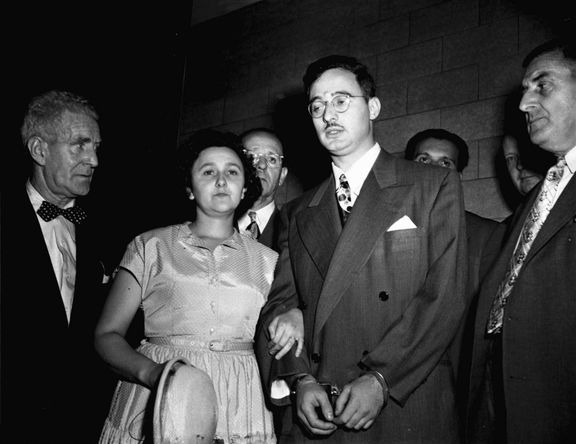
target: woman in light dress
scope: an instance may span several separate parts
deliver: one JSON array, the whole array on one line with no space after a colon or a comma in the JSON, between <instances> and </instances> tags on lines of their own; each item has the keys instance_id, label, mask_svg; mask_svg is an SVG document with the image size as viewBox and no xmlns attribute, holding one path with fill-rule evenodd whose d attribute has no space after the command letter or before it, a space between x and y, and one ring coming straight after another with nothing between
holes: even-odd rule
<instances>
[{"instance_id":1,"label":"woman in light dress","mask_svg":"<svg viewBox=\"0 0 576 444\"><path fill-rule=\"evenodd\" d=\"M128 246L121 262L95 333L95 346L103 360L121 376L100 439L100 443L132 443L151 442L154 392L165 363L175 357L184 357L194 366L206 372L212 380L218 400L218 420L214 443L276 443L271 413L266 408L257 364L253 350L253 338L260 310L268 295L278 254L235 228L235 217L241 203L248 204L260 194L260 184L236 137L231 134L212 131L200 131L179 151L179 166L182 171L188 197L195 205L195 216L192 221L151 230L136 237ZM285 338L302 336L301 316L295 312L279 321L279 346L289 346ZM135 351L124 338L138 308L144 311L145 339Z\"/></svg>"}]
</instances>

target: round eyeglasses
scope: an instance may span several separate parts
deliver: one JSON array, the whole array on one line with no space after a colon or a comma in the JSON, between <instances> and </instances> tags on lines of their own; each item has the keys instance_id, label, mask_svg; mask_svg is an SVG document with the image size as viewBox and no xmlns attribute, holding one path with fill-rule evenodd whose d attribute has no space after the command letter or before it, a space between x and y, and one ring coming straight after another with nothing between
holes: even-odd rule
<instances>
[{"instance_id":1,"label":"round eyeglasses","mask_svg":"<svg viewBox=\"0 0 576 444\"><path fill-rule=\"evenodd\" d=\"M350 105L352 98L366 98L366 96L360 95L338 94L333 96L330 100L326 101L316 99L309 103L308 108L309 114L314 118L319 118L323 116L325 112L326 107L329 102L336 112L341 113L347 111Z\"/></svg>"},{"instance_id":2,"label":"round eyeglasses","mask_svg":"<svg viewBox=\"0 0 576 444\"><path fill-rule=\"evenodd\" d=\"M281 166L282 160L285 157L274 153L259 153L251 152L247 150L243 150L247 157L254 167L257 167L261 159L265 161L266 165L271 168L277 168Z\"/></svg>"}]
</instances>

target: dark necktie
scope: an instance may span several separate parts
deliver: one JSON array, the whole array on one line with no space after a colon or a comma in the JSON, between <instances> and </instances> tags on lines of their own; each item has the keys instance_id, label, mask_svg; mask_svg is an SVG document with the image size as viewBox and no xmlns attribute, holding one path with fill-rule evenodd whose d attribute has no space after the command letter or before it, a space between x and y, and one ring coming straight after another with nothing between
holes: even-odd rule
<instances>
[{"instance_id":1,"label":"dark necktie","mask_svg":"<svg viewBox=\"0 0 576 444\"><path fill-rule=\"evenodd\" d=\"M254 211L249 211L248 215L249 215L251 221L249 225L248 225L246 229L250 232L252 238L254 239L258 239L260 235L260 232L259 227L257 223L256 216L256 212Z\"/></svg>"},{"instance_id":2,"label":"dark necktie","mask_svg":"<svg viewBox=\"0 0 576 444\"><path fill-rule=\"evenodd\" d=\"M345 175L341 174L339 178L339 185L336 191L338 202L342 210L343 221L345 222L351 211L352 207L351 196L351 192L349 184Z\"/></svg>"},{"instance_id":3,"label":"dark necktie","mask_svg":"<svg viewBox=\"0 0 576 444\"><path fill-rule=\"evenodd\" d=\"M503 315L505 305L525 259L536 236L551 210L558 186L562 176L566 162L564 158L560 158L557 164L550 168L544 180L538 195L524 223L520 236L520 238L509 263L505 277L499 288L492 305L487 329L487 333L491 334L500 332L502 328Z\"/></svg>"},{"instance_id":4,"label":"dark necktie","mask_svg":"<svg viewBox=\"0 0 576 444\"><path fill-rule=\"evenodd\" d=\"M46 201L43 201L40 207L37 211L38 215L45 221L48 222L57 217L61 215L67 219L75 224L79 224L83 222L87 217L86 213L80 206L75 206L65 209L59 207Z\"/></svg>"}]
</instances>

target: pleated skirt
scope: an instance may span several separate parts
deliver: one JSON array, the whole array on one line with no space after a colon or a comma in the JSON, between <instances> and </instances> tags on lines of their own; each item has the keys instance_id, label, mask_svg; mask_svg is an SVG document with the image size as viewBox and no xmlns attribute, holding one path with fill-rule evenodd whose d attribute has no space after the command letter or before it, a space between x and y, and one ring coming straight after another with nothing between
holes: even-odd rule
<instances>
[{"instance_id":1,"label":"pleated skirt","mask_svg":"<svg viewBox=\"0 0 576 444\"><path fill-rule=\"evenodd\" d=\"M218 402L218 421L214 442L223 443L245 444L260 443L264 444L276 443L273 425L272 415L265 405L263 392L257 364L253 350L215 352L204 347L164 345L152 344L144 340L139 347L138 351L156 362L161 363L176 357L186 358L192 365L206 372L212 379ZM123 444L152 443L152 421L154 401L154 393L147 388L127 381L120 381L117 386L112 401L100 438L100 444Z\"/></svg>"}]
</instances>

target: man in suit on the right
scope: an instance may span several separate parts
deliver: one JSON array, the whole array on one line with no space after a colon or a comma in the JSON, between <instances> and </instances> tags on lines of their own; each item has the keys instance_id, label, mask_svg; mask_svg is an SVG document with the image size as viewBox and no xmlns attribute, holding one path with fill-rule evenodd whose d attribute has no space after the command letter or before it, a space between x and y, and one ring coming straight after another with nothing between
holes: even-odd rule
<instances>
[{"instance_id":1,"label":"man in suit on the right","mask_svg":"<svg viewBox=\"0 0 576 444\"><path fill-rule=\"evenodd\" d=\"M468 412L467 442L548 443L571 443L576 435L576 181L573 176L576 169L576 47L573 41L554 40L535 48L524 60L523 96L519 108L525 113L531 141L541 148L556 155L558 163L550 169L542 184L533 189L525 202L515 212L504 248L482 285L477 313Z\"/></svg>"}]
</instances>

